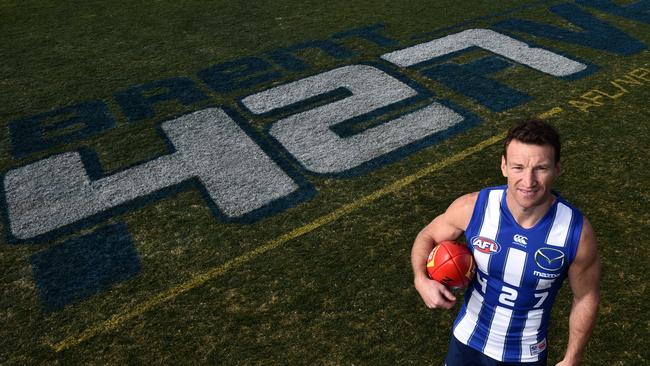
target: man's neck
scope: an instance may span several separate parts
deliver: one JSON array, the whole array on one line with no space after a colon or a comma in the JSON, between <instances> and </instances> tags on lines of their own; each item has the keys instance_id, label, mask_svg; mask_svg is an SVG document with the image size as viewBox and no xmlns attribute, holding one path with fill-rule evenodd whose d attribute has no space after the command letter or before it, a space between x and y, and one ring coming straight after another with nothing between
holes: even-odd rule
<instances>
[{"instance_id":1,"label":"man's neck","mask_svg":"<svg viewBox=\"0 0 650 366\"><path fill-rule=\"evenodd\" d=\"M522 227L528 229L536 225L546 214L555 201L556 197L549 192L542 203L531 207L521 207L512 196L510 192L506 192L506 204L511 214L517 223Z\"/></svg>"}]
</instances>

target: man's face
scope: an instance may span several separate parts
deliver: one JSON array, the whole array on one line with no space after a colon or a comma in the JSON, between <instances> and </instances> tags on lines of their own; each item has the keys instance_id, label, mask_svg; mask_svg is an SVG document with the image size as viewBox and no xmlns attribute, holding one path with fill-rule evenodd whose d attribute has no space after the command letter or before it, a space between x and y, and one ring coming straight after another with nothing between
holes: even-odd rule
<instances>
[{"instance_id":1,"label":"man's face","mask_svg":"<svg viewBox=\"0 0 650 366\"><path fill-rule=\"evenodd\" d=\"M560 163L556 164L554 158L554 148L549 145L542 145L526 144L516 140L512 140L506 149L507 157L502 157L501 169L503 174L507 179L508 190L519 206L523 208L530 208L542 204L550 193L550 189L553 183L560 174Z\"/></svg>"}]
</instances>

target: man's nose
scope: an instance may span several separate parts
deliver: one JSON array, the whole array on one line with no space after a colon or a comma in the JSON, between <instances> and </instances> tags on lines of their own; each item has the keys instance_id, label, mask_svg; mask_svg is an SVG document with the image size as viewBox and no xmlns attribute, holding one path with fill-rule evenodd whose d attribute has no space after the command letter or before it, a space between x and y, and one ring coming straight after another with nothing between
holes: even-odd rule
<instances>
[{"instance_id":1,"label":"man's nose","mask_svg":"<svg viewBox=\"0 0 650 366\"><path fill-rule=\"evenodd\" d=\"M531 187L535 185L536 184L536 180L533 169L527 169L525 170L524 171L523 182L526 187Z\"/></svg>"}]
</instances>

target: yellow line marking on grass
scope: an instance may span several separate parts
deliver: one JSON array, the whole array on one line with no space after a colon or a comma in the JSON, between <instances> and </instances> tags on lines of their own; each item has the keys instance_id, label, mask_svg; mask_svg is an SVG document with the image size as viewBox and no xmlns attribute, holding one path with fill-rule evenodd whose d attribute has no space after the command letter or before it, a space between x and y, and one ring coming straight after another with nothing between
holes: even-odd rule
<instances>
[{"instance_id":1,"label":"yellow line marking on grass","mask_svg":"<svg viewBox=\"0 0 650 366\"><path fill-rule=\"evenodd\" d=\"M563 109L560 107L555 107L553 108L540 114L539 117L540 118L544 119L549 118L563 112Z\"/></svg>"},{"instance_id":2,"label":"yellow line marking on grass","mask_svg":"<svg viewBox=\"0 0 650 366\"><path fill-rule=\"evenodd\" d=\"M224 274L230 270L236 268L269 251L279 247L289 241L313 231L342 217L387 195L398 191L431 173L461 161L467 157L476 153L500 141L505 137L505 132L485 140L456 154L390 184L370 194L343 206L301 227L295 229L268 242L253 250L228 261L221 265L210 269L193 277L187 281L159 293L153 297L135 306L120 313L115 314L107 320L92 326L78 334L69 337L57 343L49 345L56 353L75 346L99 334L114 330L124 323L145 313L155 307L166 302L207 282Z\"/></svg>"}]
</instances>

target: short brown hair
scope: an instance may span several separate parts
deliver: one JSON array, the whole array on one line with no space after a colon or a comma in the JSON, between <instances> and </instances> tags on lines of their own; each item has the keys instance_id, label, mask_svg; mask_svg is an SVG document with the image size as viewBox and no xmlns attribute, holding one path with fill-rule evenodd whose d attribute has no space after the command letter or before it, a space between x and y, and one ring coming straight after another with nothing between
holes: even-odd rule
<instances>
[{"instance_id":1,"label":"short brown hair","mask_svg":"<svg viewBox=\"0 0 650 366\"><path fill-rule=\"evenodd\" d=\"M546 122L540 119L533 119L520 120L509 130L503 145L503 156L507 158L507 147L513 139L523 143L543 146L544 145L549 145L554 148L555 156L555 163L560 162L560 138L556 129Z\"/></svg>"}]
</instances>

